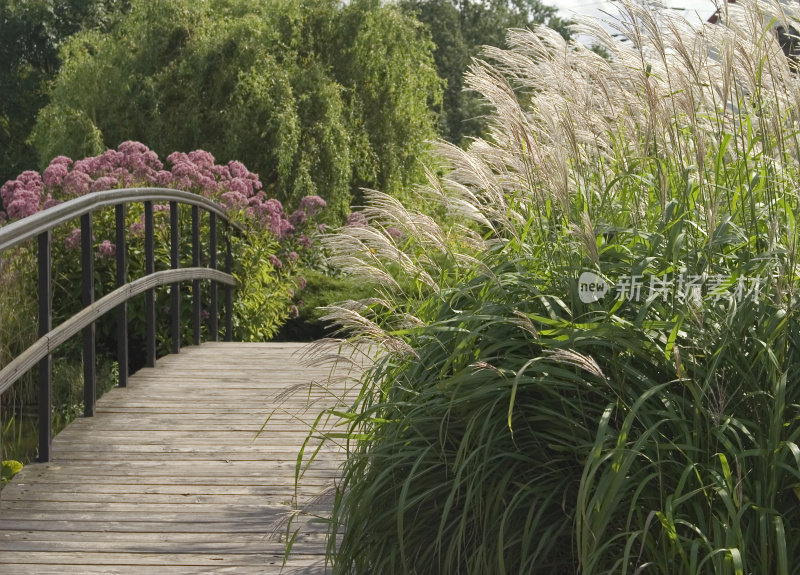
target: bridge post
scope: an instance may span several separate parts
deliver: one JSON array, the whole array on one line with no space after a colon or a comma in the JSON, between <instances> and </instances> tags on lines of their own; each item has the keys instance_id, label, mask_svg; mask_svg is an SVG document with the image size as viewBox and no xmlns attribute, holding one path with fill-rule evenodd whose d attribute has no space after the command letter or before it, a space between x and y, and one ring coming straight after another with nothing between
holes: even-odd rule
<instances>
[{"instance_id":1,"label":"bridge post","mask_svg":"<svg viewBox=\"0 0 800 575\"><path fill-rule=\"evenodd\" d=\"M156 341L155 308L154 289L150 288L146 293L145 307L146 325L146 367L155 367L156 361ZM145 230L145 273L148 275L155 273L154 246L154 230L153 207L152 201L144 201Z\"/></svg>"},{"instance_id":2,"label":"bridge post","mask_svg":"<svg viewBox=\"0 0 800 575\"><path fill-rule=\"evenodd\" d=\"M209 325L210 341L218 341L218 286L216 281L210 280L210 321ZM210 238L209 242L210 248L210 267L215 270L218 268L217 255L217 221L215 212L209 212L210 224Z\"/></svg>"},{"instance_id":3,"label":"bridge post","mask_svg":"<svg viewBox=\"0 0 800 575\"><path fill-rule=\"evenodd\" d=\"M193 329L194 327L193 339L194 345L200 345L201 335L201 285L200 280L193 280L192 284L193 314ZM193 205L191 210L192 228L192 267L199 267L200 263L200 250L199 239L200 217L199 206Z\"/></svg>"},{"instance_id":4,"label":"bridge post","mask_svg":"<svg viewBox=\"0 0 800 575\"><path fill-rule=\"evenodd\" d=\"M85 308L90 307L94 302L93 226L91 213L81 216L81 256L82 278L82 303ZM83 329L83 362L84 384L84 417L90 417L94 415L96 395L95 329L95 325L93 321Z\"/></svg>"},{"instance_id":5,"label":"bridge post","mask_svg":"<svg viewBox=\"0 0 800 575\"><path fill-rule=\"evenodd\" d=\"M225 289L225 300L226 312L225 320L226 324L225 341L229 342L233 340L232 315L232 287L226 284ZM230 237L231 233L230 224L226 228L225 240L226 242L225 265L225 273L230 275L232 272L232 264L231 241Z\"/></svg>"},{"instance_id":6,"label":"bridge post","mask_svg":"<svg viewBox=\"0 0 800 575\"><path fill-rule=\"evenodd\" d=\"M179 353L181 344L180 315L180 284L176 282L171 285L171 333L172 345L171 352L175 354ZM171 269L178 269L180 261L179 240L179 222L178 203L174 201L169 202L170 210L170 259Z\"/></svg>"},{"instance_id":7,"label":"bridge post","mask_svg":"<svg viewBox=\"0 0 800 575\"><path fill-rule=\"evenodd\" d=\"M52 324L51 243L51 231L46 231L38 235L38 250L39 336L43 337L50 332ZM47 463L50 459L51 431L51 409L52 397L51 376L52 357L49 353L38 362L38 381L39 385L38 400L39 424L39 446L38 461Z\"/></svg>"},{"instance_id":8,"label":"bridge post","mask_svg":"<svg viewBox=\"0 0 800 575\"><path fill-rule=\"evenodd\" d=\"M125 204L119 204L115 206L116 278L116 287L123 287L127 282L127 257L125 219L126 208ZM117 352L119 376L119 387L126 387L128 376L128 343L127 320L127 301L119 305L117 313Z\"/></svg>"}]
</instances>

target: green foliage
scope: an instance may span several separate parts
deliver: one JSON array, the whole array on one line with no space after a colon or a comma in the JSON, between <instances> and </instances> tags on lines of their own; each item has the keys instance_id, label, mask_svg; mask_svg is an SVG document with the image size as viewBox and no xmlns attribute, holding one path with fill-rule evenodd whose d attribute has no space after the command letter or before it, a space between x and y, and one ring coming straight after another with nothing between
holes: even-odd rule
<instances>
[{"instance_id":1,"label":"green foliage","mask_svg":"<svg viewBox=\"0 0 800 575\"><path fill-rule=\"evenodd\" d=\"M31 138L43 162L57 154L80 155L101 139L104 146L114 147L124 140L139 139L161 154L176 149L205 148L222 160L238 159L259 173L268 195L294 205L305 195L320 195L329 203L325 218L338 222L348 213L351 197L362 185L400 191L419 177L427 141L435 135L433 117L427 105L439 98L439 87L429 45L415 21L391 6L375 2L352 2L343 7L333 0L306 0L302 2L235 0L156 2L133 0L131 10L108 35L85 31L74 36L61 51L64 63L52 87L50 104L42 110Z\"/></svg>"},{"instance_id":2,"label":"green foliage","mask_svg":"<svg viewBox=\"0 0 800 575\"><path fill-rule=\"evenodd\" d=\"M472 224L444 227L378 193L369 196L368 227L347 227L329 241L350 273L380 285L382 297L332 306L330 313L359 343L367 339L384 347L354 404L331 411L349 426L328 435L329 441L348 441L348 455L330 523L329 552L336 573L376 573L789 574L800 564L800 386L800 327L797 264L800 169L800 144L795 129L800 85L767 23L783 17L781 4L743 2L728 26L669 27L650 12L630 4L621 30L637 43L616 42L597 26L608 60L547 30L511 33L510 51L488 50L491 61L478 67L469 81L494 105L491 142L477 140L466 150L445 146L452 169L445 179L433 177L426 191ZM603 297L589 298L580 278L587 272L610 288ZM687 48L703 41L720 49L713 55ZM800 10L787 8L785 26L800 24Z\"/></svg>"},{"instance_id":3,"label":"green foliage","mask_svg":"<svg viewBox=\"0 0 800 575\"><path fill-rule=\"evenodd\" d=\"M291 299L289 282L281 281L269 259L278 251L277 241L265 235L250 232L241 237L234 238L232 249L237 259L237 269L234 275L239 282L234 303L234 338L238 341L265 341L271 339L288 317Z\"/></svg>"},{"instance_id":4,"label":"green foliage","mask_svg":"<svg viewBox=\"0 0 800 575\"><path fill-rule=\"evenodd\" d=\"M93 156L101 153L104 149L102 135L87 115L83 112L74 108L63 109L56 106L47 106L38 115L38 129L36 134L46 133L48 137L44 138L34 135L33 141L37 143L38 152L41 157L53 158L59 155L59 150L69 149L79 157Z\"/></svg>"},{"instance_id":5,"label":"green foliage","mask_svg":"<svg viewBox=\"0 0 800 575\"><path fill-rule=\"evenodd\" d=\"M325 307L349 299L362 299L374 295L374 287L364 282L328 270L300 269L297 273L297 278L295 296L298 301L296 317L290 317L282 326L276 338L285 341L315 341L332 335L329 323L322 319L326 315Z\"/></svg>"},{"instance_id":6,"label":"green foliage","mask_svg":"<svg viewBox=\"0 0 800 575\"><path fill-rule=\"evenodd\" d=\"M23 466L20 462L13 460L2 460L2 486L6 485L14 476L22 470Z\"/></svg>"},{"instance_id":7,"label":"green foliage","mask_svg":"<svg viewBox=\"0 0 800 575\"><path fill-rule=\"evenodd\" d=\"M466 145L470 138L481 136L486 131L488 111L476 93L465 90L464 76L473 58L479 57L483 46L505 46L505 35L509 28L532 28L543 23L556 30L567 39L570 35L568 23L557 16L557 8L547 5L539 0L493 0L489 1L459 0L401 0L400 5L403 10L415 15L428 29L435 46L434 57L438 74L446 83L442 104L439 112L439 129L445 139L458 145Z\"/></svg>"},{"instance_id":8,"label":"green foliage","mask_svg":"<svg viewBox=\"0 0 800 575\"><path fill-rule=\"evenodd\" d=\"M47 89L60 67L58 53L60 48L69 36L84 28L107 30L112 27L117 15L123 13L129 6L128 0L25 0L0 0L0 93L4 94L0 102L0 182L4 182L24 170L36 167L36 152L27 141L38 111L48 103Z\"/></svg>"}]
</instances>

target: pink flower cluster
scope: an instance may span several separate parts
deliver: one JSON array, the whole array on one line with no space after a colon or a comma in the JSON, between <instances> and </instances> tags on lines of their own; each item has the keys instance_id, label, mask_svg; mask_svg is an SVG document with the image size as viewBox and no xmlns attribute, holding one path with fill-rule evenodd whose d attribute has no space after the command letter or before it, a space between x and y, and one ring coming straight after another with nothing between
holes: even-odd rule
<instances>
[{"instance_id":1,"label":"pink flower cluster","mask_svg":"<svg viewBox=\"0 0 800 575\"><path fill-rule=\"evenodd\" d=\"M326 208L325 200L315 195L303 197L298 208L288 218L280 201L267 197L257 174L252 173L241 162L232 161L224 165L217 164L213 155L207 151L197 150L187 153L175 152L166 157L170 168L166 169L155 153L142 143L127 141L119 145L116 150L107 150L100 155L75 161L65 156L55 157L43 172L27 171L0 187L1 212L0 224L26 217L64 201L93 192L135 186L168 187L191 191L224 205L229 211L238 213L248 223L259 230L268 230L282 242L280 252L269 259L275 269L290 268L302 258L298 252L311 253L312 237L306 233L310 226L323 230L324 226L312 220ZM98 244L98 257L112 258L117 248L109 239ZM67 249L80 249L80 229L74 229L64 241ZM143 221L136 221L129 227L131 237L142 237L144 230ZM153 205L154 211L169 211L169 205Z\"/></svg>"},{"instance_id":2,"label":"pink flower cluster","mask_svg":"<svg viewBox=\"0 0 800 575\"><path fill-rule=\"evenodd\" d=\"M140 142L125 141L115 150L108 150L99 155L75 161L64 156L55 157L41 175L34 171L23 172L17 179L6 182L0 189L0 196L5 211L0 210L0 223L26 217L57 203L92 192L131 186L153 186L192 190L210 199L221 202L230 210L243 212L246 218L260 229L268 229L276 236L282 239L293 233L296 227L320 212L325 206L324 200L316 195L304 198L298 211L293 214L294 223L287 217L280 202L275 199L267 199L258 176L247 169L241 162L232 161L225 165L216 164L214 156L206 151L198 150L187 153L175 152L166 157L172 169L166 171L157 154Z\"/></svg>"},{"instance_id":3,"label":"pink flower cluster","mask_svg":"<svg viewBox=\"0 0 800 575\"><path fill-rule=\"evenodd\" d=\"M116 245L110 242L110 240L105 240L99 244L98 249L98 256L101 258L111 258L115 256L116 250Z\"/></svg>"},{"instance_id":4,"label":"pink flower cluster","mask_svg":"<svg viewBox=\"0 0 800 575\"><path fill-rule=\"evenodd\" d=\"M53 192L60 191L66 199L81 196L93 191L100 191L134 185L144 185L148 186L165 185L171 176L169 172L163 170L163 165L158 158L157 154L139 142L126 141L119 145L117 150L108 150L97 156L90 157L74 162L69 158L62 156L54 158L42 174L43 183Z\"/></svg>"},{"instance_id":5,"label":"pink flower cluster","mask_svg":"<svg viewBox=\"0 0 800 575\"><path fill-rule=\"evenodd\" d=\"M367 227L368 223L366 216L361 212L351 212L346 219L345 226L356 227Z\"/></svg>"},{"instance_id":6,"label":"pink flower cluster","mask_svg":"<svg viewBox=\"0 0 800 575\"><path fill-rule=\"evenodd\" d=\"M15 180L6 182L0 189L0 197L9 219L18 219L26 217L35 213L42 209L46 198L53 199L44 194L44 185L38 172L32 171L25 171Z\"/></svg>"}]
</instances>

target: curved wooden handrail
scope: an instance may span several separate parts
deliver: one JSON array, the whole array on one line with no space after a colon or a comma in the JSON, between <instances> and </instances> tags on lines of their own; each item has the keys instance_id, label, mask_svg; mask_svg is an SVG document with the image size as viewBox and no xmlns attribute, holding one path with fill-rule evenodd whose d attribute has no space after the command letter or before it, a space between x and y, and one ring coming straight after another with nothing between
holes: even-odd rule
<instances>
[{"instance_id":1,"label":"curved wooden handrail","mask_svg":"<svg viewBox=\"0 0 800 575\"><path fill-rule=\"evenodd\" d=\"M199 195L189 192L167 188L126 188L106 191L94 192L44 210L0 228L0 253L34 238L41 233L52 229L56 226L101 208L134 201L174 201L200 207L228 219L228 215L221 206ZM235 228L241 231L241 227L234 222L228 222Z\"/></svg>"},{"instance_id":2,"label":"curved wooden handrail","mask_svg":"<svg viewBox=\"0 0 800 575\"><path fill-rule=\"evenodd\" d=\"M118 305L152 288L182 281L206 279L233 286L238 283L233 276L220 271L206 268L184 268L156 272L133 281L111 292L41 337L0 371L0 395L40 360L52 352L71 337Z\"/></svg>"},{"instance_id":3,"label":"curved wooden handrail","mask_svg":"<svg viewBox=\"0 0 800 575\"><path fill-rule=\"evenodd\" d=\"M233 276L230 234L231 228L242 232L241 227L230 220L224 207L196 194L175 189L150 187L98 191L73 199L0 228L0 253L34 239L38 240L39 339L0 370L0 395L25 373L38 364L39 394L39 461L49 461L51 433L52 352L76 333L83 331L84 416L93 416L96 396L95 350L95 320L117 307L117 338L120 386L126 386L128 371L127 301L139 294L145 293L145 320L146 366L155 366L156 354L155 287L172 284L172 352L177 353L180 347L180 282L192 281L194 344L200 344L202 323L200 288L202 279L211 281L209 336L215 341L218 336L217 288L220 283L225 289L225 339L232 339L232 287L238 284ZM51 251L52 229L78 218L81 223L81 284L83 309L57 327L52 329ZM116 249L116 289L99 300L94 300L94 266L92 212L112 205L115 209ZM145 275L131 282L127 281L127 252L125 206L132 202L144 202L144 233ZM155 272L154 226L153 202L170 203L170 270ZM178 204L191 205L192 251L192 267L180 268ZM209 212L209 267L200 267L200 209ZM224 252L224 272L217 269L217 216L228 224Z\"/></svg>"}]
</instances>

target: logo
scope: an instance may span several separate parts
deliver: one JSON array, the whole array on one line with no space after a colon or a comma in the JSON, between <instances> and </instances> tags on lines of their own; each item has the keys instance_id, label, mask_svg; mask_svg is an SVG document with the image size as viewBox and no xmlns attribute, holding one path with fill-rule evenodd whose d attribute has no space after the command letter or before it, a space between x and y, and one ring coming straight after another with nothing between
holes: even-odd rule
<instances>
[{"instance_id":1,"label":"logo","mask_svg":"<svg viewBox=\"0 0 800 575\"><path fill-rule=\"evenodd\" d=\"M615 284L609 284L604 278L593 272L583 271L578 280L578 292L580 300L587 304L599 301L605 297L609 292L614 291L617 297L622 297L631 302L660 299L665 302L673 299L678 302L698 304L706 298L716 303L720 298L731 298L740 303L747 298L759 298L763 287L769 278L740 276L732 277L705 274L697 275L683 273L663 276L635 274L620 277Z\"/></svg>"},{"instance_id":2,"label":"logo","mask_svg":"<svg viewBox=\"0 0 800 575\"><path fill-rule=\"evenodd\" d=\"M586 271L580 275L578 282L579 299L584 303L592 303L598 301L604 297L609 288L608 283L600 276L592 272Z\"/></svg>"}]
</instances>

